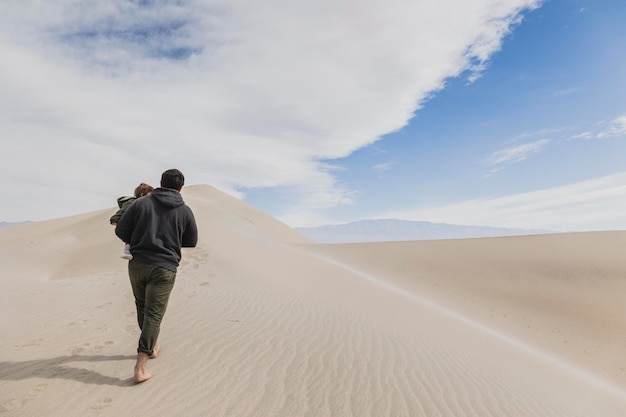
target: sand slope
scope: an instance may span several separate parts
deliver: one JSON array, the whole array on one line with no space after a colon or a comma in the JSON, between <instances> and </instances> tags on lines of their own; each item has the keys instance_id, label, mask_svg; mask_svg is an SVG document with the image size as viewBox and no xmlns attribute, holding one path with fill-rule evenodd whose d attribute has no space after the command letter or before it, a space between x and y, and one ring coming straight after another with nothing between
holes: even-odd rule
<instances>
[{"instance_id":1,"label":"sand slope","mask_svg":"<svg viewBox=\"0 0 626 417\"><path fill-rule=\"evenodd\" d=\"M3 266L0 329L0 415L15 416L568 416L622 416L626 403L619 351L623 346L623 334L610 337L624 327L624 316L616 306L624 283L624 263L613 246L623 242L626 234L581 234L520 238L363 245L317 245L263 213L206 185L184 188L183 195L196 214L201 233L198 248L186 250L160 336L161 355L149 364L156 377L136 386L130 380L138 333L125 263L118 257L122 247L107 222L114 208L58 220L0 229L0 262ZM528 322L543 335L555 330L567 335L575 349L560 349L554 338L537 336L523 329ZM576 350L597 339L602 349L587 357ZM584 323L566 307L572 303L586 304ZM541 288L541 297L530 297L528 288ZM516 320L498 316L533 312ZM585 250L590 245L606 246L606 250ZM574 281L565 286L559 279Z\"/></svg>"}]
</instances>

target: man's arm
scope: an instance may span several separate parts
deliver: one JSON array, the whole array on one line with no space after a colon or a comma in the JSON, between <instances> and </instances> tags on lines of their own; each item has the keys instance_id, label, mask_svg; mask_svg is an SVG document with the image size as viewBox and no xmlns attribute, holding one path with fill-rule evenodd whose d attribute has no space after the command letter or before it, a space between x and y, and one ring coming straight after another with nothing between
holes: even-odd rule
<instances>
[{"instance_id":1,"label":"man's arm","mask_svg":"<svg viewBox=\"0 0 626 417\"><path fill-rule=\"evenodd\" d=\"M115 233L122 241L126 243L130 242L131 237L133 229L134 213L134 205L131 204L121 217L118 222L115 229Z\"/></svg>"},{"instance_id":2,"label":"man's arm","mask_svg":"<svg viewBox=\"0 0 626 417\"><path fill-rule=\"evenodd\" d=\"M195 247L197 243L198 239L198 231L194 216L192 211L188 208L188 213L186 227L182 237L182 247Z\"/></svg>"}]
</instances>

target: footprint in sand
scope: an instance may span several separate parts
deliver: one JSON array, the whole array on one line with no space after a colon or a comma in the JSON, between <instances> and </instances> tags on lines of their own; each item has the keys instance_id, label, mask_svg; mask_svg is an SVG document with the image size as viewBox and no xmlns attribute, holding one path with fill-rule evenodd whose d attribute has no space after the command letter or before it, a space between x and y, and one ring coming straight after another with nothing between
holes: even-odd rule
<instances>
[{"instance_id":1,"label":"footprint in sand","mask_svg":"<svg viewBox=\"0 0 626 417\"><path fill-rule=\"evenodd\" d=\"M85 350L89 348L90 344L91 343L84 343L83 345L74 347L71 351L70 350L71 355L77 355L81 353L85 352Z\"/></svg>"},{"instance_id":2,"label":"footprint in sand","mask_svg":"<svg viewBox=\"0 0 626 417\"><path fill-rule=\"evenodd\" d=\"M114 344L114 342L109 340L103 343L105 344L97 344L92 346L90 343L85 343L79 346L74 347L70 350L71 355L77 355L85 353L101 353L105 349L110 346Z\"/></svg>"},{"instance_id":3,"label":"footprint in sand","mask_svg":"<svg viewBox=\"0 0 626 417\"><path fill-rule=\"evenodd\" d=\"M48 388L49 384L45 383L40 383L28 392L24 398L17 399L13 399L3 402L0 406L0 414L3 414L12 410L22 407L29 401L35 398L39 393Z\"/></svg>"},{"instance_id":4,"label":"footprint in sand","mask_svg":"<svg viewBox=\"0 0 626 417\"><path fill-rule=\"evenodd\" d=\"M87 322L89 320L85 319L79 319L74 321L73 321L67 324L69 325L66 326L74 326L78 324L83 324Z\"/></svg>"},{"instance_id":5,"label":"footprint in sand","mask_svg":"<svg viewBox=\"0 0 626 417\"><path fill-rule=\"evenodd\" d=\"M14 410L23 406L27 403L27 399L21 398L23 399L12 399L0 404L0 413L5 413Z\"/></svg>"},{"instance_id":6,"label":"footprint in sand","mask_svg":"<svg viewBox=\"0 0 626 417\"><path fill-rule=\"evenodd\" d=\"M31 398L35 397L37 394L47 388L48 388L49 384L45 383L40 383L28 393L28 397Z\"/></svg>"},{"instance_id":7,"label":"footprint in sand","mask_svg":"<svg viewBox=\"0 0 626 417\"><path fill-rule=\"evenodd\" d=\"M113 399L108 397L106 397L91 405L90 408L96 410L100 410L111 406L113 401Z\"/></svg>"},{"instance_id":8,"label":"footprint in sand","mask_svg":"<svg viewBox=\"0 0 626 417\"><path fill-rule=\"evenodd\" d=\"M185 256L180 266L184 269L198 269L200 265L207 263L210 258L209 254L205 251L200 248L198 248L190 254Z\"/></svg>"},{"instance_id":9,"label":"footprint in sand","mask_svg":"<svg viewBox=\"0 0 626 417\"><path fill-rule=\"evenodd\" d=\"M38 346L42 343L44 339L41 336L40 338L34 339L31 340L23 344L19 345L14 345L17 347L23 347Z\"/></svg>"}]
</instances>

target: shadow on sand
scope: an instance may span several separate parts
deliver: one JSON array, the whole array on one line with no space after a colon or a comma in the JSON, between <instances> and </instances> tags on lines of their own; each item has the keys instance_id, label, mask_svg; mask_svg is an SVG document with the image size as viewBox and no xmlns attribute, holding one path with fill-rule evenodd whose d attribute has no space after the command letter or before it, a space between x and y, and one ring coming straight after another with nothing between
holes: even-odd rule
<instances>
[{"instance_id":1,"label":"shadow on sand","mask_svg":"<svg viewBox=\"0 0 626 417\"><path fill-rule=\"evenodd\" d=\"M65 379L72 380L87 384L125 386L131 386L135 385L132 378L121 379L101 374L95 371L78 367L67 365L78 362L97 362L127 360L135 360L136 356L115 355L111 356L99 355L81 356L83 355L72 355L70 356L64 356L48 359L42 359L19 362L0 362L0 380L21 380L36 377L40 378L59 379Z\"/></svg>"}]
</instances>

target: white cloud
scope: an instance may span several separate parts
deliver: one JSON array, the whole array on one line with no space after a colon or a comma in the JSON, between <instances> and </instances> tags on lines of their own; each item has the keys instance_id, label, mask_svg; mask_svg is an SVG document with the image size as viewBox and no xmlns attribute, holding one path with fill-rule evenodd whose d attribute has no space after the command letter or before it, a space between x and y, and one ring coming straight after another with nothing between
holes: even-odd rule
<instances>
[{"instance_id":1,"label":"white cloud","mask_svg":"<svg viewBox=\"0 0 626 417\"><path fill-rule=\"evenodd\" d=\"M471 200L434 207L421 207L410 210L382 213L378 218L394 218L412 220L423 220L456 224L535 229L544 229L556 231L621 230L626 230L626 172L588 181L509 196Z\"/></svg>"},{"instance_id":2,"label":"white cloud","mask_svg":"<svg viewBox=\"0 0 626 417\"><path fill-rule=\"evenodd\" d=\"M378 172L381 173L389 170L395 164L392 162L386 162L384 163L380 163L373 166L373 169Z\"/></svg>"},{"instance_id":3,"label":"white cloud","mask_svg":"<svg viewBox=\"0 0 626 417\"><path fill-rule=\"evenodd\" d=\"M0 45L4 63L0 68L0 122L3 126L0 161L4 202L0 210L0 218L5 221L34 220L72 214L114 205L114 197L130 192L141 180L156 185L162 170L178 166L192 183L209 183L234 194L252 187L283 187L293 190L295 207L313 202L324 207L350 202L352 192L337 181L323 160L346 156L406 124L422 101L443 85L445 79L469 70L479 71L526 8L539 6L540 0L414 1L402 0L353 2L346 0L259 1L228 0L133 2L118 0L61 0L53 2L6 0L0 8Z\"/></svg>"},{"instance_id":4,"label":"white cloud","mask_svg":"<svg viewBox=\"0 0 626 417\"><path fill-rule=\"evenodd\" d=\"M564 127L559 128L545 128L532 131L528 131L523 133L516 136L513 140L519 140L531 138L536 137L543 137L561 134L569 129Z\"/></svg>"},{"instance_id":5,"label":"white cloud","mask_svg":"<svg viewBox=\"0 0 626 417\"><path fill-rule=\"evenodd\" d=\"M537 153L541 151L549 141L548 139L542 139L537 141L500 150L492 153L489 159L489 165L495 166L506 163L514 163L522 161L528 158L529 155Z\"/></svg>"},{"instance_id":6,"label":"white cloud","mask_svg":"<svg viewBox=\"0 0 626 417\"><path fill-rule=\"evenodd\" d=\"M552 91L552 95L556 97L568 96L576 93L580 91L580 88L566 88L568 89L563 89Z\"/></svg>"},{"instance_id":7,"label":"white cloud","mask_svg":"<svg viewBox=\"0 0 626 417\"><path fill-rule=\"evenodd\" d=\"M615 137L626 136L626 115L623 115L614 119L608 126L606 129L598 133L596 137L600 138Z\"/></svg>"},{"instance_id":8,"label":"white cloud","mask_svg":"<svg viewBox=\"0 0 626 417\"><path fill-rule=\"evenodd\" d=\"M592 139L600 139L618 137L626 136L626 114L613 119L609 122L605 121L598 122L593 130L587 130L569 137L570 140L583 139L583 140Z\"/></svg>"},{"instance_id":9,"label":"white cloud","mask_svg":"<svg viewBox=\"0 0 626 417\"><path fill-rule=\"evenodd\" d=\"M584 132L579 133L571 136L569 139L573 140L582 139L591 139L595 136L594 135L592 132L588 131L584 131Z\"/></svg>"}]
</instances>

